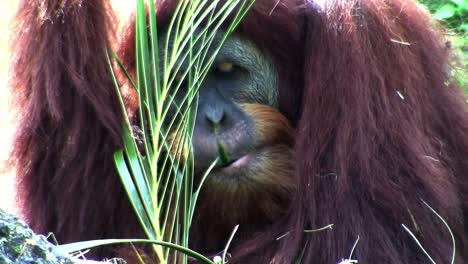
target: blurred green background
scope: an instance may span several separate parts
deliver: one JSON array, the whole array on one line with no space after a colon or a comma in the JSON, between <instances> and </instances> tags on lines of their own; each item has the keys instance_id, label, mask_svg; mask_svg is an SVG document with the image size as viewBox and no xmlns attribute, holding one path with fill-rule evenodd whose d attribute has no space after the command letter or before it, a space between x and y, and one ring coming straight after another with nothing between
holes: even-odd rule
<instances>
[{"instance_id":1,"label":"blurred green background","mask_svg":"<svg viewBox=\"0 0 468 264\"><path fill-rule=\"evenodd\" d=\"M468 0L420 0L420 3L426 7L433 16L435 18L440 21L441 24L447 28L447 38L448 40L447 45L453 48L454 52L459 56L459 62L454 62L456 66L453 72L454 76L458 82L462 90L468 95Z\"/></svg>"}]
</instances>

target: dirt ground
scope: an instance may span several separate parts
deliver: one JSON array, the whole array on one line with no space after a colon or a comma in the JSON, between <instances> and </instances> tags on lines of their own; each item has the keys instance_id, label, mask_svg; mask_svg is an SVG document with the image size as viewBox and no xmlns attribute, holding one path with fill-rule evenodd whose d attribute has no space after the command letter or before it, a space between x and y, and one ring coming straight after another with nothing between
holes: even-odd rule
<instances>
[{"instance_id":1,"label":"dirt ground","mask_svg":"<svg viewBox=\"0 0 468 264\"><path fill-rule=\"evenodd\" d=\"M15 212L14 200L14 172L6 169L5 163L8 158L8 149L10 149L12 135L13 135L15 123L13 117L13 110L9 94L8 84L9 72L8 74L9 67L8 63L10 58L9 47L9 40L11 36L12 26L11 21L14 16L18 2L17 0L8 1L4 0L0 0L0 151L0 208L10 212ZM119 20L124 21L132 11L135 1L125 0L113 0L112 4Z\"/></svg>"}]
</instances>

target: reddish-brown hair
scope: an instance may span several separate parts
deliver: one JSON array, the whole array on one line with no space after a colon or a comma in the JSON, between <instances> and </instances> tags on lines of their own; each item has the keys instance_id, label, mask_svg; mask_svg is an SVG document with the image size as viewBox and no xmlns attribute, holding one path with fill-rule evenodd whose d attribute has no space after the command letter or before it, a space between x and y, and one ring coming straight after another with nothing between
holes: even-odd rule
<instances>
[{"instance_id":1,"label":"reddish-brown hair","mask_svg":"<svg viewBox=\"0 0 468 264\"><path fill-rule=\"evenodd\" d=\"M233 262L240 263L292 263L299 255L304 263L335 263L348 256L355 241L360 237L352 258L364 263L426 263L427 258L401 224L410 228L436 263L444 263L450 260L452 249L451 239L445 225L423 204L424 200L448 222L457 242L457 263L467 262L468 182L468 116L466 103L450 76L449 51L429 15L411 1L395 0L304 1L294 0L258 0L237 31L251 39L274 60L280 79L280 110L295 126L293 153L295 192L286 215L233 246ZM17 164L20 206L25 217L37 232L54 232L61 243L97 238L133 237L141 233L115 173L111 155L120 145L120 114L105 60L105 49L110 46L108 35L110 21L103 1L48 1L22 1L17 18L20 26L15 43L13 92L19 96L20 123L13 154ZM169 16L173 1L166 1L158 7L159 17ZM133 48L130 33L121 43L120 51ZM333 229L316 232L305 231L329 225L333 223Z\"/></svg>"}]
</instances>

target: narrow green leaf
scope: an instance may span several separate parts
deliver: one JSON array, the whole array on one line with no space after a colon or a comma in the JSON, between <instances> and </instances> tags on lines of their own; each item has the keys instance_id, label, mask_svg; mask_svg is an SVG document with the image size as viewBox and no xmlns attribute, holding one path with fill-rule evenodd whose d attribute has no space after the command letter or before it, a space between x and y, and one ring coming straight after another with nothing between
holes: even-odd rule
<instances>
[{"instance_id":1,"label":"narrow green leaf","mask_svg":"<svg viewBox=\"0 0 468 264\"><path fill-rule=\"evenodd\" d=\"M72 243L64 245L57 246L57 249L64 254L69 254L91 248L107 245L119 244L128 243L137 243L154 244L174 249L194 258L202 263L207 264L214 264L211 260L200 254L195 251L189 249L173 243L162 241L142 239L103 239L101 240L93 240L89 241Z\"/></svg>"},{"instance_id":2,"label":"narrow green leaf","mask_svg":"<svg viewBox=\"0 0 468 264\"><path fill-rule=\"evenodd\" d=\"M150 219L145 208L144 209L143 201L140 199L139 192L134 184L131 176L126 165L122 150L118 150L114 155L114 160L121 180L130 199L131 204L135 211L136 215L143 227L145 234L151 239L156 239L156 235L154 230L152 227Z\"/></svg>"}]
</instances>

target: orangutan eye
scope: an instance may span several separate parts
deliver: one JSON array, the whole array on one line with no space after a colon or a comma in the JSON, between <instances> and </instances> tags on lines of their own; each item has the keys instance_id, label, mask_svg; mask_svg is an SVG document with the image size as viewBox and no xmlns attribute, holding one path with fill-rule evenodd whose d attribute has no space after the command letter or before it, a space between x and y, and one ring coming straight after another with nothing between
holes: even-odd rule
<instances>
[{"instance_id":1,"label":"orangutan eye","mask_svg":"<svg viewBox=\"0 0 468 264\"><path fill-rule=\"evenodd\" d=\"M222 62L216 65L216 70L220 73L232 73L234 71L235 67L236 66L232 63L228 62Z\"/></svg>"}]
</instances>

